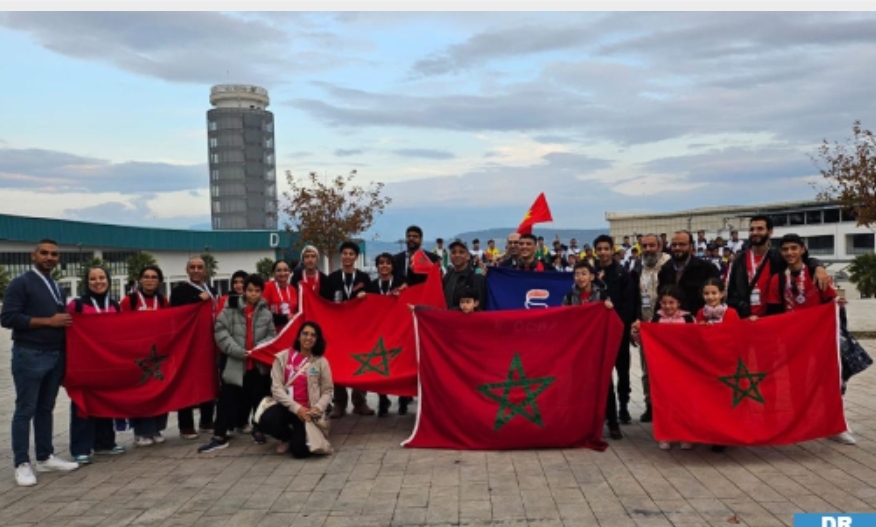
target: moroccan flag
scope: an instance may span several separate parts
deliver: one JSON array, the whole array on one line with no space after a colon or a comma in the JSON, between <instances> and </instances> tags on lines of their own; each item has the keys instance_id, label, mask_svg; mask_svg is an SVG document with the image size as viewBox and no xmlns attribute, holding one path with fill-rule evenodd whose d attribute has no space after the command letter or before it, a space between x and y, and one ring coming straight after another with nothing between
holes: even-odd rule
<instances>
[{"instance_id":1,"label":"moroccan flag","mask_svg":"<svg viewBox=\"0 0 876 527\"><path fill-rule=\"evenodd\" d=\"M420 249L411 256L411 270L416 273L421 274L428 274L433 267L437 265L431 261L423 249Z\"/></svg>"},{"instance_id":2,"label":"moroccan flag","mask_svg":"<svg viewBox=\"0 0 876 527\"><path fill-rule=\"evenodd\" d=\"M275 338L256 347L252 351L250 358L260 362L268 366L273 366L275 356L280 352L291 349L305 318L301 309L302 304L299 296L299 312L283 327Z\"/></svg>"},{"instance_id":3,"label":"moroccan flag","mask_svg":"<svg viewBox=\"0 0 876 527\"><path fill-rule=\"evenodd\" d=\"M420 379L420 409L412 436L402 444L410 447L503 450L510 449L587 447L602 451L608 446L602 439L607 396L612 370L623 331L623 325L615 312L597 304L550 310L522 310L465 314L457 311L415 310Z\"/></svg>"},{"instance_id":4,"label":"moroccan flag","mask_svg":"<svg viewBox=\"0 0 876 527\"><path fill-rule=\"evenodd\" d=\"M562 272L532 272L498 267L490 269L486 277L487 297L487 310L530 309L536 309L560 306L564 296L574 285L573 274Z\"/></svg>"},{"instance_id":5,"label":"moroccan flag","mask_svg":"<svg viewBox=\"0 0 876 527\"><path fill-rule=\"evenodd\" d=\"M532 225L539 223L553 221L549 206L546 200L544 193L541 193L526 213L522 221L516 231L521 234L532 234Z\"/></svg>"},{"instance_id":6,"label":"moroccan flag","mask_svg":"<svg viewBox=\"0 0 876 527\"><path fill-rule=\"evenodd\" d=\"M840 364L835 304L826 305L761 319L756 322L743 320L707 326L693 325L642 324L642 335L649 373L654 419L654 437L659 441L679 441L738 446L777 445L800 442L839 434L847 429L840 392Z\"/></svg>"},{"instance_id":7,"label":"moroccan flag","mask_svg":"<svg viewBox=\"0 0 876 527\"><path fill-rule=\"evenodd\" d=\"M192 406L215 398L218 386L216 359L214 344L212 306L208 301L194 305L151 311L104 314L73 314L73 323L67 330L67 361L64 385L70 397L85 415L100 417L140 417L157 415Z\"/></svg>"},{"instance_id":8,"label":"moroccan flag","mask_svg":"<svg viewBox=\"0 0 876 527\"><path fill-rule=\"evenodd\" d=\"M327 344L326 356L331 366L334 384L385 394L413 396L417 394L417 366L412 315L408 305L424 305L444 309L445 305L439 266L433 266L425 283L405 288L398 296L371 294L342 303L329 302L306 289L303 294L305 319L317 322L323 330Z\"/></svg>"}]
</instances>

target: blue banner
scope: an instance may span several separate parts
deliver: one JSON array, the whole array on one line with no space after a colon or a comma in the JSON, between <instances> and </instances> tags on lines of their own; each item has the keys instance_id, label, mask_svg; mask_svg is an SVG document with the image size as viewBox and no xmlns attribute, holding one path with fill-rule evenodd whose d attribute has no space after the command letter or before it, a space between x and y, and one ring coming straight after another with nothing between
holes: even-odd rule
<instances>
[{"instance_id":1,"label":"blue banner","mask_svg":"<svg viewBox=\"0 0 876 527\"><path fill-rule=\"evenodd\" d=\"M876 527L876 514L872 513L795 513L793 523L794 527Z\"/></svg>"},{"instance_id":2,"label":"blue banner","mask_svg":"<svg viewBox=\"0 0 876 527\"><path fill-rule=\"evenodd\" d=\"M486 276L487 296L487 310L534 309L561 306L564 295L571 290L574 282L572 273L564 272L535 272L501 268L490 268Z\"/></svg>"}]
</instances>

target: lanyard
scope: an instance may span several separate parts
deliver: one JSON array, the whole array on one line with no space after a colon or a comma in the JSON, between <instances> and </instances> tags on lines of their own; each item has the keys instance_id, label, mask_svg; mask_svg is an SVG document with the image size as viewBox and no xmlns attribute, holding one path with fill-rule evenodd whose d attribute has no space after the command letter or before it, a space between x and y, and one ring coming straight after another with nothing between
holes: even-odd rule
<instances>
[{"instance_id":1,"label":"lanyard","mask_svg":"<svg viewBox=\"0 0 876 527\"><path fill-rule=\"evenodd\" d=\"M347 285L347 274L342 271L343 288L346 295L346 299L351 299L352 295L353 286L355 281L355 272L350 274L350 283L351 284Z\"/></svg>"},{"instance_id":2,"label":"lanyard","mask_svg":"<svg viewBox=\"0 0 876 527\"><path fill-rule=\"evenodd\" d=\"M35 274L40 277L50 292L52 296L55 301L56 305L63 306L62 295L57 283L53 280L48 279L41 273L34 269L32 270Z\"/></svg>"},{"instance_id":3,"label":"lanyard","mask_svg":"<svg viewBox=\"0 0 876 527\"><path fill-rule=\"evenodd\" d=\"M389 294L391 292L393 283L393 278L390 278L388 282L384 282L382 279L379 283L379 289L381 294L385 296ZM389 284L388 285L385 291L383 285L385 283Z\"/></svg>"},{"instance_id":4,"label":"lanyard","mask_svg":"<svg viewBox=\"0 0 876 527\"><path fill-rule=\"evenodd\" d=\"M150 310L146 302L145 298L139 290L137 293L140 303L143 307L139 310ZM156 294L153 298L153 303L152 310L158 310L158 299Z\"/></svg>"},{"instance_id":5,"label":"lanyard","mask_svg":"<svg viewBox=\"0 0 876 527\"><path fill-rule=\"evenodd\" d=\"M765 264L767 260L767 254L765 253L762 257L759 265L756 265L753 251L749 250L749 261L751 269L747 270L749 279L750 286L753 285L754 278Z\"/></svg>"},{"instance_id":6,"label":"lanyard","mask_svg":"<svg viewBox=\"0 0 876 527\"><path fill-rule=\"evenodd\" d=\"M303 271L302 272L302 279L301 281L305 283L309 283L310 281L308 278L307 271L305 270ZM314 282L317 283L319 282L319 272L317 271L314 275Z\"/></svg>"},{"instance_id":7,"label":"lanyard","mask_svg":"<svg viewBox=\"0 0 876 527\"><path fill-rule=\"evenodd\" d=\"M281 301L281 303L285 303L288 304L288 301L286 296L281 288L279 283L275 281L275 285L277 292L278 295Z\"/></svg>"},{"instance_id":8,"label":"lanyard","mask_svg":"<svg viewBox=\"0 0 876 527\"><path fill-rule=\"evenodd\" d=\"M804 304L806 299L805 294L805 287L806 269L805 265L801 270L796 282L797 295L794 299L794 291L791 272L790 270L786 270L786 299L789 308L793 308L793 299L799 304Z\"/></svg>"},{"instance_id":9,"label":"lanyard","mask_svg":"<svg viewBox=\"0 0 876 527\"><path fill-rule=\"evenodd\" d=\"M93 306L98 314L102 313L105 311L109 311L110 306L109 295L107 295L104 300L104 307L103 311L98 305L96 301L92 296L91 301L91 302Z\"/></svg>"},{"instance_id":10,"label":"lanyard","mask_svg":"<svg viewBox=\"0 0 876 527\"><path fill-rule=\"evenodd\" d=\"M190 281L188 281L189 284L200 291L205 292L209 295L211 299L215 301L215 298L213 294L210 290L208 286L205 284L202 286L197 285Z\"/></svg>"}]
</instances>

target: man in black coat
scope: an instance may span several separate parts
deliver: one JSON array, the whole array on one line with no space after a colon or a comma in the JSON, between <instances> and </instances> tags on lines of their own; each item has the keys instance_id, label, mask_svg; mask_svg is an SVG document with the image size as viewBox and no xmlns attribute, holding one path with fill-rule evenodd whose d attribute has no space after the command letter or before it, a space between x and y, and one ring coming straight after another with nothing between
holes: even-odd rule
<instances>
[{"instance_id":1,"label":"man in black coat","mask_svg":"<svg viewBox=\"0 0 876 527\"><path fill-rule=\"evenodd\" d=\"M671 239L671 259L661 269L658 275L659 289L669 285L677 285L682 289L684 297L681 303L681 309L688 312L694 317L705 304L702 291L705 281L710 278L720 278L717 268L710 262L693 256L694 240L692 234L687 231L677 231Z\"/></svg>"},{"instance_id":2,"label":"man in black coat","mask_svg":"<svg viewBox=\"0 0 876 527\"><path fill-rule=\"evenodd\" d=\"M406 233L406 242L407 250L399 253L394 256L393 267L396 280L405 283L409 286L420 284L425 282L427 278L427 274L414 272L412 262L413 255L421 249L423 237L423 233L421 228L415 225L407 228ZM436 254L431 252L423 251L427 258L434 264L436 263L440 265L441 258Z\"/></svg>"},{"instance_id":3,"label":"man in black coat","mask_svg":"<svg viewBox=\"0 0 876 527\"><path fill-rule=\"evenodd\" d=\"M173 287L170 299L170 307L176 307L204 302L214 302L218 298L215 290L206 282L206 266L204 260L199 257L192 257L187 261L186 270L189 280ZM194 426L193 407L178 410L178 425L181 437L185 439L198 439L198 431ZM214 426L213 422L215 406L215 400L202 402L198 407L200 415L199 426L199 431L212 433ZM215 377L216 373L212 372L211 376Z\"/></svg>"}]
</instances>

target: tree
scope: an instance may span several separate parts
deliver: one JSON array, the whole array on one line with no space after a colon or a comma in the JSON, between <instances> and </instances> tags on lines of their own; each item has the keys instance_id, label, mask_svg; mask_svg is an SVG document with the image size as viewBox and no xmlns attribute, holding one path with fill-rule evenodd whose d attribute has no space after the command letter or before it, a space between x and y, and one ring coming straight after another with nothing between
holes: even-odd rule
<instances>
[{"instance_id":1,"label":"tree","mask_svg":"<svg viewBox=\"0 0 876 527\"><path fill-rule=\"evenodd\" d=\"M4 266L0 265L0 299L2 299L5 293L6 288L11 280L11 275L8 271Z\"/></svg>"},{"instance_id":2,"label":"tree","mask_svg":"<svg viewBox=\"0 0 876 527\"><path fill-rule=\"evenodd\" d=\"M857 224L868 226L876 223L876 137L871 131L862 128L859 120L854 122L852 127L853 137L842 143L835 142L831 144L825 139L812 159L819 167L821 175L827 180L826 187L821 188L817 197L822 200L836 200L846 209L852 211L856 218Z\"/></svg>"},{"instance_id":3,"label":"tree","mask_svg":"<svg viewBox=\"0 0 876 527\"><path fill-rule=\"evenodd\" d=\"M377 216L382 214L392 198L381 196L384 184L371 182L365 187L354 184L357 173L354 169L346 176L338 176L331 180L324 181L314 172L303 178L297 178L289 171L285 172L291 190L283 194L284 200L282 211L290 218L285 226L287 230L298 233L299 237L296 243L300 247L307 243L311 243L323 254L328 255L331 266L332 256L343 242L363 233L372 226Z\"/></svg>"},{"instance_id":4,"label":"tree","mask_svg":"<svg viewBox=\"0 0 876 527\"><path fill-rule=\"evenodd\" d=\"M200 254L200 258L204 261L206 274L207 278L211 279L215 277L219 268L219 263L215 256L208 252Z\"/></svg>"},{"instance_id":5,"label":"tree","mask_svg":"<svg viewBox=\"0 0 876 527\"><path fill-rule=\"evenodd\" d=\"M256 262L256 273L264 279L269 280L272 275L272 268L274 264L274 260L270 258L266 257Z\"/></svg>"},{"instance_id":6,"label":"tree","mask_svg":"<svg viewBox=\"0 0 876 527\"><path fill-rule=\"evenodd\" d=\"M862 297L869 297L876 294L876 253L865 253L857 256L848 267L849 281L855 284Z\"/></svg>"},{"instance_id":7,"label":"tree","mask_svg":"<svg viewBox=\"0 0 876 527\"><path fill-rule=\"evenodd\" d=\"M156 265L157 261L154 256L147 252L142 251L130 256L126 262L128 272L127 279L128 283L136 283L138 280L140 272L146 267L152 265Z\"/></svg>"}]
</instances>

